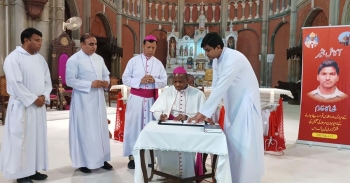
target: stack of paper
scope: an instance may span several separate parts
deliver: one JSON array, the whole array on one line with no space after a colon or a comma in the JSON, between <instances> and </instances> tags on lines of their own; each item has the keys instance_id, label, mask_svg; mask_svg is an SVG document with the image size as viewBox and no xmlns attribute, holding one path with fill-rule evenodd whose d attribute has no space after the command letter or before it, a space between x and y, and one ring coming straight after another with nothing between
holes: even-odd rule
<instances>
[{"instance_id":1,"label":"stack of paper","mask_svg":"<svg viewBox=\"0 0 350 183\"><path fill-rule=\"evenodd\" d=\"M221 133L222 131L221 127L218 125L204 125L204 132L211 133Z\"/></svg>"}]
</instances>

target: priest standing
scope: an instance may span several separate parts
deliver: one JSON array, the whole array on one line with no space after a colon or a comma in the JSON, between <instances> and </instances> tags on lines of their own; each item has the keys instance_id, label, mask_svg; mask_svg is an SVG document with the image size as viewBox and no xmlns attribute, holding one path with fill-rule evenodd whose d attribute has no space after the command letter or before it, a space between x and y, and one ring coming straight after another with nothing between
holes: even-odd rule
<instances>
[{"instance_id":1,"label":"priest standing","mask_svg":"<svg viewBox=\"0 0 350 183\"><path fill-rule=\"evenodd\" d=\"M122 77L123 84L132 88L127 103L125 118L124 140L123 147L123 155L129 157L128 169L134 169L135 167L134 159L132 155L132 151L140 132L148 122L153 120L152 114L149 110L156 98L158 93L158 89L165 87L167 83L167 74L161 61L154 57L157 46L157 39L152 35L148 35L143 42L143 54L134 57L129 60Z\"/></svg>"},{"instance_id":2,"label":"priest standing","mask_svg":"<svg viewBox=\"0 0 350 183\"><path fill-rule=\"evenodd\" d=\"M189 85L187 71L181 66L174 69L173 74L173 85L165 89L161 94L157 100L153 105L150 110L154 114L155 119L165 121L167 120L182 121L188 120L189 118L194 117L199 110L203 105L205 101L205 97L204 93L200 90ZM176 176L183 178L186 178L195 176L195 153L185 152L163 151L156 151L157 161L160 171Z\"/></svg>"},{"instance_id":3,"label":"priest standing","mask_svg":"<svg viewBox=\"0 0 350 183\"><path fill-rule=\"evenodd\" d=\"M109 83L109 72L104 62L103 58L95 53L97 46L97 41L94 35L90 33L86 33L80 38L81 46L81 50L70 57L67 62L66 67L66 81L67 85L73 88L70 112L69 136L70 154L72 162L74 168L78 168L85 173L90 173L92 169L102 168L108 170L112 169L112 166L106 161L110 161L110 146L105 97L104 93L104 89L108 89Z\"/></svg>"},{"instance_id":4,"label":"priest standing","mask_svg":"<svg viewBox=\"0 0 350 183\"><path fill-rule=\"evenodd\" d=\"M202 121L207 118L212 116L221 100L223 98L225 110L225 125L224 129L227 139L232 181L234 183L260 183L264 171L263 152L263 131L261 113L259 85L256 76L248 59L241 52L227 48L223 48L224 44L219 34L213 32L207 34L203 39L201 45L209 59L213 59L213 72L212 91L209 97L197 115L191 119L197 122Z\"/></svg>"},{"instance_id":5,"label":"priest standing","mask_svg":"<svg viewBox=\"0 0 350 183\"><path fill-rule=\"evenodd\" d=\"M34 28L28 28L21 33L21 38L22 46L17 46L16 49L7 56L4 63L4 71L6 76L7 86L7 91L10 96L5 122L4 132L1 149L0 158L0 169L3 173L6 179L17 179L17 183L32 183L32 180L45 180L47 176L36 171L48 170L47 130L46 111L46 104L50 104L50 93L52 89L50 74L47 63L43 57L38 53L42 45L42 33Z\"/></svg>"}]
</instances>

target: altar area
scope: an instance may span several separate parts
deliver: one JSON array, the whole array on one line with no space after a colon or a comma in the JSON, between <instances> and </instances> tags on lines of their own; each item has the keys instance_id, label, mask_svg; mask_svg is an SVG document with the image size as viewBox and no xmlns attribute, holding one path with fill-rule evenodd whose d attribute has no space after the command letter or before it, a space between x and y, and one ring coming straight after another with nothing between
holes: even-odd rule
<instances>
[{"instance_id":1,"label":"altar area","mask_svg":"<svg viewBox=\"0 0 350 183\"><path fill-rule=\"evenodd\" d=\"M210 73L212 73L212 61L205 55L205 51L201 48L201 44L204 37L209 31L209 27L206 27L205 22L206 22L206 18L204 14L203 3L199 8L201 8L201 13L199 17L199 27L195 27L195 31L192 39L189 35L182 36L184 37L179 37L180 33L175 31L175 26L174 21L172 27L172 31L167 33L167 40L168 44L166 71L168 75L168 84L171 85L172 83L172 73L175 68L181 66L185 68L188 74L192 75L194 78L194 84L197 86L211 86L212 76ZM223 38L224 46L233 49L237 47L238 34L237 31L233 31L233 25L231 20L229 27L229 31L225 31L225 37Z\"/></svg>"}]
</instances>

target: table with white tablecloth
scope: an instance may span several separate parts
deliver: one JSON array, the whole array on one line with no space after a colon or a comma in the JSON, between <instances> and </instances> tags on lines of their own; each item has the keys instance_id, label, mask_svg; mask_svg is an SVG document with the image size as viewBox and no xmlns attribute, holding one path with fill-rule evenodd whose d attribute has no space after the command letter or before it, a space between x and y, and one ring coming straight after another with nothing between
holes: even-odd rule
<instances>
[{"instance_id":1,"label":"table with white tablecloth","mask_svg":"<svg viewBox=\"0 0 350 183\"><path fill-rule=\"evenodd\" d=\"M221 133L204 133L204 127L182 126L164 125L160 125L155 121L151 121L141 132L137 140L133 150L133 154L135 159L135 166L134 181L137 183L143 183L145 178L143 176L141 165L140 151L145 150L175 151L186 152L211 154L218 155L217 166L215 176L217 183L231 183L231 177L229 159L226 138L223 132Z\"/></svg>"}]
</instances>

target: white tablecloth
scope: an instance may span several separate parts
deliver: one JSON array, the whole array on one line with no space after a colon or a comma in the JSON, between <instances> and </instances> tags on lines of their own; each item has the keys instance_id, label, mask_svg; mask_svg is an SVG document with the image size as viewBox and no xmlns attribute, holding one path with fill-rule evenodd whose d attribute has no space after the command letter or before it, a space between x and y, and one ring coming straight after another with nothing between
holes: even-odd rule
<instances>
[{"instance_id":1,"label":"white tablecloth","mask_svg":"<svg viewBox=\"0 0 350 183\"><path fill-rule=\"evenodd\" d=\"M260 95L261 105L265 105L271 103L271 104L276 103L278 103L281 94L286 95L292 98L294 98L293 97L292 93L288 90L279 89L275 88L259 88L260 92ZM116 89L121 89L121 91L123 95L123 99L127 99L130 93L130 87L128 87L124 85L113 85L111 88L111 90ZM205 86L204 91L206 98L208 98L211 92L211 87L206 87ZM160 94L162 90L164 90L164 88L162 89L158 89ZM221 107L222 103L218 106Z\"/></svg>"},{"instance_id":2,"label":"white tablecloth","mask_svg":"<svg viewBox=\"0 0 350 183\"><path fill-rule=\"evenodd\" d=\"M196 152L212 154L218 154L216 177L218 183L231 183L230 167L228 153L226 138L224 133L205 133L203 127L176 126L164 125L158 125L157 121L152 121L144 128L140 134L136 143L133 150L133 154L135 159L135 169L134 178L136 183L143 183L143 179L140 161L140 156L139 151L142 149L149 149L167 151Z\"/></svg>"}]
</instances>

